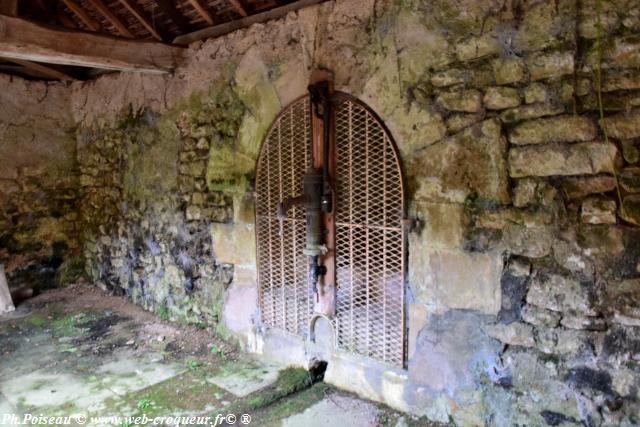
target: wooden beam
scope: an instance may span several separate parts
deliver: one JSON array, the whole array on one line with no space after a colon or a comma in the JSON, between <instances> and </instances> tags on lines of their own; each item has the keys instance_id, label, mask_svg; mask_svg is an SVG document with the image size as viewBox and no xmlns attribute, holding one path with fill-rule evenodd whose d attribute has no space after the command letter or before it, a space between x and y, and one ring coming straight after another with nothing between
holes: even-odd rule
<instances>
[{"instance_id":1,"label":"wooden beam","mask_svg":"<svg viewBox=\"0 0 640 427\"><path fill-rule=\"evenodd\" d=\"M153 37L159 41L164 40L160 34L149 21L142 10L134 3L130 0L119 0L122 5L142 24Z\"/></svg>"},{"instance_id":2,"label":"wooden beam","mask_svg":"<svg viewBox=\"0 0 640 427\"><path fill-rule=\"evenodd\" d=\"M20 19L0 15L0 57L40 62L128 71L139 71L155 73L163 73L172 71L184 57L185 49L154 42L121 39L97 34L60 30L42 26Z\"/></svg>"},{"instance_id":3,"label":"wooden beam","mask_svg":"<svg viewBox=\"0 0 640 427\"><path fill-rule=\"evenodd\" d=\"M189 3L206 22L210 25L214 25L214 21L213 18L207 9L206 9L201 5L199 0L188 0Z\"/></svg>"},{"instance_id":4,"label":"wooden beam","mask_svg":"<svg viewBox=\"0 0 640 427\"><path fill-rule=\"evenodd\" d=\"M0 14L6 15L9 16L17 16L18 14L18 1L16 0L0 0Z\"/></svg>"},{"instance_id":5,"label":"wooden beam","mask_svg":"<svg viewBox=\"0 0 640 427\"><path fill-rule=\"evenodd\" d=\"M134 36L119 18L100 0L88 0L89 3L110 22L113 26L122 36L130 38L134 38Z\"/></svg>"},{"instance_id":6,"label":"wooden beam","mask_svg":"<svg viewBox=\"0 0 640 427\"><path fill-rule=\"evenodd\" d=\"M65 81L74 80L75 78L67 73L59 67L37 63L18 59L8 59L12 62L22 66L27 70L45 76L49 78L54 79Z\"/></svg>"},{"instance_id":7,"label":"wooden beam","mask_svg":"<svg viewBox=\"0 0 640 427\"><path fill-rule=\"evenodd\" d=\"M187 34L176 37L172 43L184 46L196 41L214 37L218 37L236 30L247 27L253 24L265 22L273 19L277 19L293 11L306 7L321 3L327 0L299 0L299 1L274 9L222 24L206 28Z\"/></svg>"},{"instance_id":8,"label":"wooden beam","mask_svg":"<svg viewBox=\"0 0 640 427\"><path fill-rule=\"evenodd\" d=\"M177 9L174 4L173 0L156 0L158 6L161 12L169 17L174 24L178 27L180 33L185 33L189 32L192 28L189 22Z\"/></svg>"},{"instance_id":9,"label":"wooden beam","mask_svg":"<svg viewBox=\"0 0 640 427\"><path fill-rule=\"evenodd\" d=\"M73 0L62 0L63 3L84 23L91 31L98 32L101 30L101 26L90 17L82 7Z\"/></svg>"},{"instance_id":10,"label":"wooden beam","mask_svg":"<svg viewBox=\"0 0 640 427\"><path fill-rule=\"evenodd\" d=\"M241 0L229 0L229 2L232 6L242 17L246 17L248 16L247 9L240 1Z\"/></svg>"}]
</instances>

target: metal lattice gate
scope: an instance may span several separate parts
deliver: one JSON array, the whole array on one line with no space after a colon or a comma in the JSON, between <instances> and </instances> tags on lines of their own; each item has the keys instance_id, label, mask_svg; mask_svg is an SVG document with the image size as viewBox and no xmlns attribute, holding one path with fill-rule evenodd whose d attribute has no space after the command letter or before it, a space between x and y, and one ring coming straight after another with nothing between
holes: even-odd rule
<instances>
[{"instance_id":1,"label":"metal lattice gate","mask_svg":"<svg viewBox=\"0 0 640 427\"><path fill-rule=\"evenodd\" d=\"M337 289L336 314L332 319L338 348L399 366L404 362L404 206L403 180L395 145L381 122L365 105L351 97L340 93L334 95L335 129L336 239L336 263ZM302 252L305 242L305 213L303 207L296 206L287 218L281 219L276 216L278 202L300 192L303 176L312 161L311 108L309 97L303 97L287 107L273 123L264 142L259 159L256 180L257 203L256 208L260 306L264 325L307 337L314 308L314 295L307 283L308 264Z\"/></svg>"}]
</instances>

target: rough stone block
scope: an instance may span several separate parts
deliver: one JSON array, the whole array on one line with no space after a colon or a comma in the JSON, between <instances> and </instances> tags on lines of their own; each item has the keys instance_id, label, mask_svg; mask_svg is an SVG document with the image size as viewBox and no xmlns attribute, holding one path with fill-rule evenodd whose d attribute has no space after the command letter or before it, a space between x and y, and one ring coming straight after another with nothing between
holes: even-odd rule
<instances>
[{"instance_id":1,"label":"rough stone block","mask_svg":"<svg viewBox=\"0 0 640 427\"><path fill-rule=\"evenodd\" d=\"M564 112L564 107L558 105L547 103L532 103L534 104L524 105L510 109L504 110L500 115L500 119L506 123L513 123L524 120L536 119L537 118L556 115Z\"/></svg>"},{"instance_id":2,"label":"rough stone block","mask_svg":"<svg viewBox=\"0 0 640 427\"><path fill-rule=\"evenodd\" d=\"M581 116L564 115L555 117L526 121L518 125L509 132L509 139L510 143L518 145L539 144L554 142L564 142L591 141L597 136L597 130L595 124L588 118Z\"/></svg>"},{"instance_id":3,"label":"rough stone block","mask_svg":"<svg viewBox=\"0 0 640 427\"><path fill-rule=\"evenodd\" d=\"M555 230L551 227L527 227L523 225L511 224L506 225L503 231L503 245L513 254L533 258L539 258L547 256L551 253L552 243L555 238Z\"/></svg>"},{"instance_id":4,"label":"rough stone block","mask_svg":"<svg viewBox=\"0 0 640 427\"><path fill-rule=\"evenodd\" d=\"M587 330L602 331L606 329L606 323L603 318L586 316L574 315L568 315L564 314L562 318L561 323L562 326L569 329Z\"/></svg>"},{"instance_id":5,"label":"rough stone block","mask_svg":"<svg viewBox=\"0 0 640 427\"><path fill-rule=\"evenodd\" d=\"M640 167L628 167L619 172L619 180L622 187L625 191L633 193L640 193Z\"/></svg>"},{"instance_id":6,"label":"rough stone block","mask_svg":"<svg viewBox=\"0 0 640 427\"><path fill-rule=\"evenodd\" d=\"M448 110L454 111L474 113L480 111L482 107L482 96L480 92L476 90L465 90L461 91L455 91L442 93L437 97L436 102L442 107Z\"/></svg>"},{"instance_id":7,"label":"rough stone block","mask_svg":"<svg viewBox=\"0 0 640 427\"><path fill-rule=\"evenodd\" d=\"M456 55L460 61L466 61L480 58L491 55L498 54L501 52L500 44L496 36L489 33L487 33L480 36L470 38L465 41L456 44Z\"/></svg>"},{"instance_id":8,"label":"rough stone block","mask_svg":"<svg viewBox=\"0 0 640 427\"><path fill-rule=\"evenodd\" d=\"M605 118L603 122L604 127L610 137L621 139L630 139L640 137L640 107L627 112L619 113Z\"/></svg>"},{"instance_id":9,"label":"rough stone block","mask_svg":"<svg viewBox=\"0 0 640 427\"><path fill-rule=\"evenodd\" d=\"M504 87L490 87L486 89L483 101L487 109L498 110L515 107L520 105L520 96L517 89Z\"/></svg>"},{"instance_id":10,"label":"rough stone block","mask_svg":"<svg viewBox=\"0 0 640 427\"><path fill-rule=\"evenodd\" d=\"M616 202L605 197L599 196L590 196L583 201L581 211L581 219L583 223L592 224L615 224L617 220L616 216L617 206Z\"/></svg>"},{"instance_id":11,"label":"rough stone block","mask_svg":"<svg viewBox=\"0 0 640 427\"><path fill-rule=\"evenodd\" d=\"M446 122L446 126L449 132L456 133L484 119L484 114L480 113L475 114L453 114L447 118Z\"/></svg>"},{"instance_id":12,"label":"rough stone block","mask_svg":"<svg viewBox=\"0 0 640 427\"><path fill-rule=\"evenodd\" d=\"M537 180L530 178L524 178L522 179L515 180L515 184L513 188L513 202L514 206L518 208L522 208L530 205L536 202L536 190L538 186Z\"/></svg>"},{"instance_id":13,"label":"rough stone block","mask_svg":"<svg viewBox=\"0 0 640 427\"><path fill-rule=\"evenodd\" d=\"M621 214L622 218L636 225L640 225L640 195L632 195L626 196L623 200L623 208Z\"/></svg>"},{"instance_id":14,"label":"rough stone block","mask_svg":"<svg viewBox=\"0 0 640 427\"><path fill-rule=\"evenodd\" d=\"M539 103L544 103L549 101L550 99L549 93L547 85L542 83L536 82L531 84L524 89L524 99L526 104Z\"/></svg>"},{"instance_id":15,"label":"rough stone block","mask_svg":"<svg viewBox=\"0 0 640 427\"><path fill-rule=\"evenodd\" d=\"M521 312L522 318L524 321L533 325L551 328L558 326L561 318L560 314L556 312L528 304L525 304L522 308Z\"/></svg>"},{"instance_id":16,"label":"rough stone block","mask_svg":"<svg viewBox=\"0 0 640 427\"><path fill-rule=\"evenodd\" d=\"M421 152L420 159L407 169L414 171L418 185L415 196L416 200L441 201L463 203L472 192L482 199L494 201L498 203L508 203L510 199L505 159L506 155L506 139L502 136L500 123L493 118L474 125L459 133L427 147Z\"/></svg>"},{"instance_id":17,"label":"rough stone block","mask_svg":"<svg viewBox=\"0 0 640 427\"><path fill-rule=\"evenodd\" d=\"M566 197L571 200L580 199L591 194L596 194L610 192L616 188L615 177L608 175L599 175L601 176L585 177L576 177L568 178L563 182L562 189Z\"/></svg>"},{"instance_id":18,"label":"rough stone block","mask_svg":"<svg viewBox=\"0 0 640 427\"><path fill-rule=\"evenodd\" d=\"M492 61L491 63L495 79L497 84L502 85L524 82L525 76L525 66L523 60L519 58L500 58Z\"/></svg>"},{"instance_id":19,"label":"rough stone block","mask_svg":"<svg viewBox=\"0 0 640 427\"><path fill-rule=\"evenodd\" d=\"M631 164L636 164L640 159L640 142L633 140L625 140L621 141L623 156L625 161Z\"/></svg>"},{"instance_id":20,"label":"rough stone block","mask_svg":"<svg viewBox=\"0 0 640 427\"><path fill-rule=\"evenodd\" d=\"M487 334L496 339L504 344L527 347L534 347L535 345L532 326L523 323L515 322L507 325L501 324L491 325L486 328Z\"/></svg>"},{"instance_id":21,"label":"rough stone block","mask_svg":"<svg viewBox=\"0 0 640 427\"><path fill-rule=\"evenodd\" d=\"M598 316L599 310L593 305L594 295L594 290L592 285L588 284L584 284L572 277L567 277L557 274L536 274L533 278L526 299L529 304L555 311L564 312L569 311L578 312L588 316Z\"/></svg>"},{"instance_id":22,"label":"rough stone block","mask_svg":"<svg viewBox=\"0 0 640 427\"><path fill-rule=\"evenodd\" d=\"M541 53L537 53L533 54L526 59L526 63L528 68L531 80L534 81L555 77L559 77L574 73L574 59L573 52L569 51L563 51L565 52Z\"/></svg>"},{"instance_id":23,"label":"rough stone block","mask_svg":"<svg viewBox=\"0 0 640 427\"><path fill-rule=\"evenodd\" d=\"M443 250L431 251L415 251L410 248L409 259L410 282L416 302L434 305L439 309L455 308L475 310L488 314L497 314L501 306L500 291L500 284L503 262L501 254L497 253L481 253L467 254L460 251Z\"/></svg>"},{"instance_id":24,"label":"rough stone block","mask_svg":"<svg viewBox=\"0 0 640 427\"><path fill-rule=\"evenodd\" d=\"M448 69L446 70L440 71L432 75L430 81L433 86L440 87L445 87L454 85L464 83L468 80L469 76L467 71L460 69Z\"/></svg>"},{"instance_id":25,"label":"rough stone block","mask_svg":"<svg viewBox=\"0 0 640 427\"><path fill-rule=\"evenodd\" d=\"M509 153L509 166L510 176L514 178L532 176L552 176L581 175L586 174L591 175L606 172L613 172L615 162L618 152L615 145L594 141L569 145L551 144L510 148Z\"/></svg>"}]
</instances>

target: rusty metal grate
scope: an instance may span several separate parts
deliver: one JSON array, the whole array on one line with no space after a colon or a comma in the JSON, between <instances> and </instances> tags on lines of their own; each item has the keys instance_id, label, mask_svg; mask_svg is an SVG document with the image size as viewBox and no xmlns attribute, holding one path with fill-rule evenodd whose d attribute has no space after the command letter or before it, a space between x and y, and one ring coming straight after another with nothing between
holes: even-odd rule
<instances>
[{"instance_id":1,"label":"rusty metal grate","mask_svg":"<svg viewBox=\"0 0 640 427\"><path fill-rule=\"evenodd\" d=\"M339 347L402 367L404 357L404 240L402 222L404 211L403 185L400 166L394 144L380 121L361 103L346 96L336 107L336 166L337 198L336 222L337 274L337 314L334 320Z\"/></svg>"},{"instance_id":2,"label":"rusty metal grate","mask_svg":"<svg viewBox=\"0 0 640 427\"><path fill-rule=\"evenodd\" d=\"M313 296L306 282L307 262L302 252L305 242L305 222L304 209L297 206L293 207L287 219L279 219L276 215L278 203L286 198L297 195L300 191L303 176L311 161L311 139L310 100L306 97L295 102L279 115L271 127L265 140L259 159L256 179L257 255L262 320L266 325L300 335L306 335L310 316L313 310Z\"/></svg>"},{"instance_id":3,"label":"rusty metal grate","mask_svg":"<svg viewBox=\"0 0 640 427\"><path fill-rule=\"evenodd\" d=\"M404 366L404 234L402 223L404 212L404 195L401 171L395 146L380 120L362 103L344 94L337 94L335 106L335 137L337 202L336 214L337 314L332 320L339 348L398 366ZM303 176L311 161L312 142L309 98L305 96L285 109L271 127L261 150L256 179L257 201L257 227L260 304L263 322L268 326L307 337L309 322L313 314L313 295L307 284L307 263L302 251L305 241L304 209L296 206L288 218L281 220L275 216L279 200L300 194Z\"/></svg>"}]
</instances>

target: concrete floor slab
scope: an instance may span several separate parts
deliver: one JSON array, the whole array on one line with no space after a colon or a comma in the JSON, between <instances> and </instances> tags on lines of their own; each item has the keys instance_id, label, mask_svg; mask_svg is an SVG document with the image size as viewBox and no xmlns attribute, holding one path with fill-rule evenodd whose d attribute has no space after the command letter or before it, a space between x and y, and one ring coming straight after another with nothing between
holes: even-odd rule
<instances>
[{"instance_id":1,"label":"concrete floor slab","mask_svg":"<svg viewBox=\"0 0 640 427\"><path fill-rule=\"evenodd\" d=\"M263 365L255 363L243 365L234 365L232 369L222 369L215 375L208 377L207 381L239 397L244 397L274 383L278 377L281 367L273 365Z\"/></svg>"},{"instance_id":2,"label":"concrete floor slab","mask_svg":"<svg viewBox=\"0 0 640 427\"><path fill-rule=\"evenodd\" d=\"M374 404L357 399L349 396L333 395L324 399L310 407L301 413L289 417L283 420L282 427L315 427L338 426L361 427L368 427L377 425L379 409Z\"/></svg>"}]
</instances>

